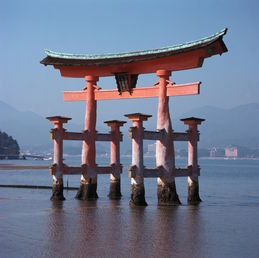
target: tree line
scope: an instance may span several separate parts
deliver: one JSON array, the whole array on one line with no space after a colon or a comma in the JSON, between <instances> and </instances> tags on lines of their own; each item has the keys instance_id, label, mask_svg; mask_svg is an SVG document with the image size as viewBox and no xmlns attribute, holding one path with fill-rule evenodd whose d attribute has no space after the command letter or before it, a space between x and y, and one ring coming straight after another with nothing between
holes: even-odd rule
<instances>
[{"instance_id":1,"label":"tree line","mask_svg":"<svg viewBox=\"0 0 259 258\"><path fill-rule=\"evenodd\" d=\"M15 159L19 158L20 150L20 148L17 142L13 137L8 135L7 133L3 132L0 131L0 159Z\"/></svg>"}]
</instances>

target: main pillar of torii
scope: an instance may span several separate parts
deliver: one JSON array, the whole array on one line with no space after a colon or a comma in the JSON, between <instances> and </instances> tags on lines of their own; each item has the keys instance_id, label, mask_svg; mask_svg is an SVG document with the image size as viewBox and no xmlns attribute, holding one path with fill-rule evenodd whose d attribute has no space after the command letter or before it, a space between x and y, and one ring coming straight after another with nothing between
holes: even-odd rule
<instances>
[{"instance_id":1,"label":"main pillar of torii","mask_svg":"<svg viewBox=\"0 0 259 258\"><path fill-rule=\"evenodd\" d=\"M76 196L77 199L86 200L92 199L94 200L98 198L97 191L97 182L96 159L96 148L95 144L96 132L96 113L97 109L96 105L97 105L94 92L98 88L96 84L99 78L95 76L86 76L85 79L87 81L87 85L85 89L87 89L86 109L85 116L85 125L84 130L88 132L89 137L83 141L82 154L82 168L86 167L86 171L82 171L80 183L80 187Z\"/></svg>"},{"instance_id":2,"label":"main pillar of torii","mask_svg":"<svg viewBox=\"0 0 259 258\"><path fill-rule=\"evenodd\" d=\"M156 72L160 79L158 84L159 90L158 102L157 125L157 130L165 130L164 136L161 140L156 142L156 166L158 167L162 166L164 170L164 173L162 177L158 178L158 187L157 191L158 203L160 205L176 205L180 203L176 190L174 173L175 169L175 160L173 139L171 119L169 109L169 98L167 95L167 85L170 84L169 77L172 71L160 70Z\"/></svg>"}]
</instances>

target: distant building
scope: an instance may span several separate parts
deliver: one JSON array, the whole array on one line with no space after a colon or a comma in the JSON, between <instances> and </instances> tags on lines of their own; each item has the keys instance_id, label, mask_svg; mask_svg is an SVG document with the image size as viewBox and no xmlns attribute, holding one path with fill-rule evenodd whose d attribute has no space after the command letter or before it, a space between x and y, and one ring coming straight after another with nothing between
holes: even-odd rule
<instances>
[{"instance_id":1,"label":"distant building","mask_svg":"<svg viewBox=\"0 0 259 258\"><path fill-rule=\"evenodd\" d=\"M225 157L228 158L237 158L238 156L238 148L236 147L226 147L225 150Z\"/></svg>"},{"instance_id":2,"label":"distant building","mask_svg":"<svg viewBox=\"0 0 259 258\"><path fill-rule=\"evenodd\" d=\"M216 157L216 153L217 149L218 148L214 147L210 150L210 156L211 158Z\"/></svg>"},{"instance_id":3,"label":"distant building","mask_svg":"<svg viewBox=\"0 0 259 258\"><path fill-rule=\"evenodd\" d=\"M220 157L224 157L225 155L225 150L220 148L214 147L210 150L210 158Z\"/></svg>"}]
</instances>

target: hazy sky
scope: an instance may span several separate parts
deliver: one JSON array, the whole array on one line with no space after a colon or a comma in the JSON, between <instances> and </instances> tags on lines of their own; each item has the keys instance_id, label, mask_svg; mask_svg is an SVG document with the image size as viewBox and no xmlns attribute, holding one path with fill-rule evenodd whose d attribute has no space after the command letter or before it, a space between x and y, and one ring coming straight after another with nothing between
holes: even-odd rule
<instances>
[{"instance_id":1,"label":"hazy sky","mask_svg":"<svg viewBox=\"0 0 259 258\"><path fill-rule=\"evenodd\" d=\"M81 90L86 84L83 79L76 79L62 78L58 71L51 66L46 67L38 63L45 57L44 48L62 52L96 54L123 52L163 47L194 40L211 35L226 27L230 29L224 39L229 51L221 56L215 56L205 60L203 67L198 69L173 73L171 79L177 83L184 83L198 81L202 81L200 96L170 98L170 108L173 118L193 108L208 105L226 108L253 102L259 102L259 73L258 64L259 52L258 48L259 44L259 1L228 1L224 0L214 1L172 1L143 1L139 0L123 1L86 1L45 0L39 1L15 0L0 0L1 4L0 13L0 51L1 55L0 70L0 99L20 110L31 110L44 116L59 115L71 116L74 122L82 122L84 115L85 103L63 103L63 90ZM140 112L156 115L157 100L153 99L117 101L105 101L98 104L98 122L109 119L121 119L125 113ZM157 80L156 75L145 75L139 77L138 86L152 86ZM99 85L103 88L116 88L115 79L111 78L100 78Z\"/></svg>"}]
</instances>

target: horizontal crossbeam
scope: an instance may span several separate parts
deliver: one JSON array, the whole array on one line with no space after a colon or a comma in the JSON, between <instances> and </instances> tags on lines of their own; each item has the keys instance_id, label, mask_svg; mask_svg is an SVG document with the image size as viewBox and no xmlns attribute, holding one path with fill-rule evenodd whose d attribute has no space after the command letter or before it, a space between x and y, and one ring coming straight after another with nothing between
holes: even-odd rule
<instances>
[{"instance_id":1,"label":"horizontal crossbeam","mask_svg":"<svg viewBox=\"0 0 259 258\"><path fill-rule=\"evenodd\" d=\"M145 98L149 98L158 97L159 87L146 87L142 88L133 88L131 92L123 92L119 94L118 90L112 89L114 90L95 90L95 100L113 100L128 99ZM200 90L200 82L196 82L194 83L174 85L167 85L167 96L176 96L195 95L199 94ZM64 101L86 101L87 97L87 90L83 91L64 91Z\"/></svg>"},{"instance_id":2,"label":"horizontal crossbeam","mask_svg":"<svg viewBox=\"0 0 259 258\"><path fill-rule=\"evenodd\" d=\"M62 171L64 175L81 175L85 170L87 175L87 169L85 166L84 168L81 166L76 167L72 166L63 165ZM118 166L117 166L113 164L109 166L96 166L96 170L97 174L110 174L119 170L120 173L122 173L122 165ZM50 175L54 175L56 170L56 168L53 164L50 168Z\"/></svg>"},{"instance_id":3,"label":"horizontal crossbeam","mask_svg":"<svg viewBox=\"0 0 259 258\"><path fill-rule=\"evenodd\" d=\"M156 131L150 131L144 130L143 133L143 139L146 140L160 140L164 137L165 133L166 133L164 129ZM173 136L173 140L176 141L188 141L190 137L190 135L186 132L172 132ZM134 140L136 132L136 128L134 127L130 127L129 132L129 138ZM199 138L197 138L197 141L199 141Z\"/></svg>"},{"instance_id":4,"label":"horizontal crossbeam","mask_svg":"<svg viewBox=\"0 0 259 258\"><path fill-rule=\"evenodd\" d=\"M152 169L148 168L144 168L143 173L143 177L146 178L153 178L162 177L164 172L164 171L163 167L160 167ZM174 171L174 176L177 177L187 177L192 175L193 167L191 166L186 167L188 168L176 168ZM136 176L136 166L130 166L129 169L129 178L135 178ZM198 176L200 175L199 166L198 168Z\"/></svg>"},{"instance_id":5,"label":"horizontal crossbeam","mask_svg":"<svg viewBox=\"0 0 259 258\"><path fill-rule=\"evenodd\" d=\"M188 133L184 132L183 133L181 132L173 132L173 140L176 141L187 141L189 140L189 136Z\"/></svg>"},{"instance_id":6,"label":"horizontal crossbeam","mask_svg":"<svg viewBox=\"0 0 259 258\"><path fill-rule=\"evenodd\" d=\"M112 134L98 133L97 132L95 140L98 141L111 141L112 139Z\"/></svg>"},{"instance_id":7,"label":"horizontal crossbeam","mask_svg":"<svg viewBox=\"0 0 259 258\"><path fill-rule=\"evenodd\" d=\"M146 140L161 140L164 132L165 132L165 130L157 131L149 131L145 130L144 133L144 137L142 137Z\"/></svg>"},{"instance_id":8,"label":"horizontal crossbeam","mask_svg":"<svg viewBox=\"0 0 259 258\"><path fill-rule=\"evenodd\" d=\"M73 140L78 141L76 140L82 141L86 141L90 139L90 135L88 131L78 132L68 132L66 131L62 133L62 136L61 136L63 140ZM112 141L114 136L110 133L96 133L95 140L98 141ZM51 132L51 139L53 140L59 138L60 136L58 131L54 129L52 129ZM121 142L123 137L121 133L120 132L119 139Z\"/></svg>"},{"instance_id":9,"label":"horizontal crossbeam","mask_svg":"<svg viewBox=\"0 0 259 258\"><path fill-rule=\"evenodd\" d=\"M89 140L90 136L88 132L86 131L84 132L66 132L65 131L63 140Z\"/></svg>"}]
</instances>

